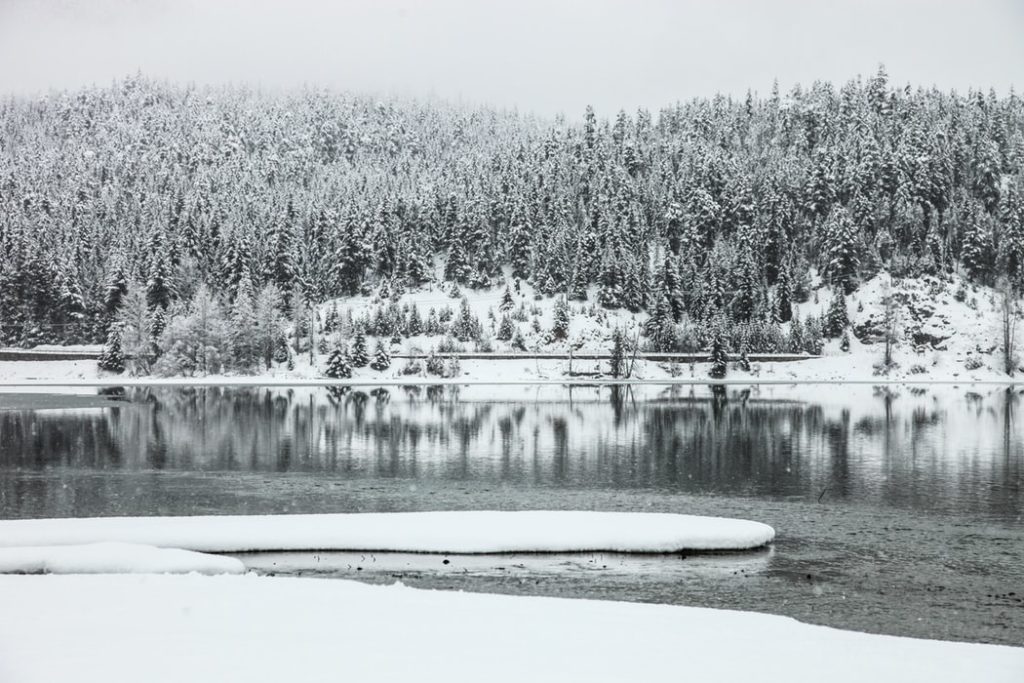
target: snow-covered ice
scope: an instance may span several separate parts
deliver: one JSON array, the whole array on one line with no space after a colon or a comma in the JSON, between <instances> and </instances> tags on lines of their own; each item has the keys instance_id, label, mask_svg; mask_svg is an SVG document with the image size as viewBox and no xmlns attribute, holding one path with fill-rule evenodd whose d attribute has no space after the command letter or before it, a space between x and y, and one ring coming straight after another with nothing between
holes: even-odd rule
<instances>
[{"instance_id":1,"label":"snow-covered ice","mask_svg":"<svg viewBox=\"0 0 1024 683\"><path fill-rule=\"evenodd\" d=\"M763 546L774 539L774 529L766 524L746 520L673 514L572 511L446 511L434 512L167 517L120 517L0 521L0 546L35 546L111 542L134 543L207 552L281 551L288 550L361 550L447 553L554 552L608 551L613 552L672 552L682 550L740 550Z\"/></svg>"},{"instance_id":2,"label":"snow-covered ice","mask_svg":"<svg viewBox=\"0 0 1024 683\"><path fill-rule=\"evenodd\" d=\"M169 573L236 574L245 572L245 565L238 559L172 548L161 548L138 544L107 542L76 545L16 547L0 547L0 573L53 574L106 574Z\"/></svg>"},{"instance_id":3,"label":"snow-covered ice","mask_svg":"<svg viewBox=\"0 0 1024 683\"><path fill-rule=\"evenodd\" d=\"M953 682L1018 683L1024 670L1024 649L864 634L801 623L789 618L762 614L676 606L416 590L401 586L375 586L334 579L298 579L248 576L0 576L0 679L6 683L237 682L324 681L591 681L681 680L752 683L860 683Z\"/></svg>"}]
</instances>

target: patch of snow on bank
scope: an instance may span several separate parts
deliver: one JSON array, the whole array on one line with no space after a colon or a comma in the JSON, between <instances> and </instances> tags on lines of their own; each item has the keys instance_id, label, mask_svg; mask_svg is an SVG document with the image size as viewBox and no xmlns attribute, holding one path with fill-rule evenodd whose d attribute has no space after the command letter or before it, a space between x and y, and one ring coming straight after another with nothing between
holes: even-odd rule
<instances>
[{"instance_id":1,"label":"patch of snow on bank","mask_svg":"<svg viewBox=\"0 0 1024 683\"><path fill-rule=\"evenodd\" d=\"M613 552L673 552L683 550L743 550L762 546L774 540L775 530L766 524L745 520L660 513L632 513L569 511L462 511L440 512L223 516L163 517L121 517L0 521L0 546L55 545L107 542L137 543L209 552L229 552L303 550L358 550L448 553L560 552L608 551Z\"/></svg>"},{"instance_id":2,"label":"patch of snow on bank","mask_svg":"<svg viewBox=\"0 0 1024 683\"><path fill-rule=\"evenodd\" d=\"M159 576L0 576L0 680L16 683L110 683L206 681L243 681L250 683L365 681L516 681L613 681L678 680L759 683L964 682L1017 683L1024 668L1024 649L865 634L800 623L790 618L762 614L678 606L417 590L400 586L375 586L334 579L244 577Z\"/></svg>"},{"instance_id":3,"label":"patch of snow on bank","mask_svg":"<svg viewBox=\"0 0 1024 683\"><path fill-rule=\"evenodd\" d=\"M237 574L245 572L244 564L237 559L184 550L126 543L105 542L80 545L11 547L0 548L0 573L43 574L159 574L168 573Z\"/></svg>"}]
</instances>

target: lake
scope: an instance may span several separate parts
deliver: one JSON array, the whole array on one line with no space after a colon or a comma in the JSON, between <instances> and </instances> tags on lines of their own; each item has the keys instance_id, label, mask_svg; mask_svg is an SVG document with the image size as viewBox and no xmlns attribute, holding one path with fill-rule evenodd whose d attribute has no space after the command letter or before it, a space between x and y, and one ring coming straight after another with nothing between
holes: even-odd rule
<instances>
[{"instance_id":1,"label":"lake","mask_svg":"<svg viewBox=\"0 0 1024 683\"><path fill-rule=\"evenodd\" d=\"M241 556L251 568L264 573L352 578L439 588L675 603L787 614L806 621L865 631L1019 645L1024 644L1024 440L1020 389L991 386L874 387L863 385L729 386L475 386L391 387L143 387L75 393L0 393L0 518L487 509L585 509L674 512L749 518L774 525L779 535L771 548L754 552L682 556L536 555L464 557L399 554L296 553Z\"/></svg>"}]
</instances>

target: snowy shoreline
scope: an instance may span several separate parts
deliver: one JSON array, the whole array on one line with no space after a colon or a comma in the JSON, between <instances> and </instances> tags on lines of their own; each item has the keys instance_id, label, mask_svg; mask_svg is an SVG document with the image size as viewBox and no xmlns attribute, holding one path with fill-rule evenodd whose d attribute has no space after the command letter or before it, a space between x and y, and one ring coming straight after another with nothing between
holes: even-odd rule
<instances>
[{"instance_id":1,"label":"snowy shoreline","mask_svg":"<svg viewBox=\"0 0 1024 683\"><path fill-rule=\"evenodd\" d=\"M335 579L234 576L206 577L191 576L0 576L0 596L5 618L0 621L0 680L29 683L69 680L110 683L144 680L154 683L187 681L337 681L340 675L353 680L494 681L622 681L681 675L700 681L820 681L825 672L830 683L925 680L938 683L984 680L990 683L1017 682L1024 667L1024 648L894 637L833 629L768 614L665 605L419 590L396 585L376 586Z\"/></svg>"},{"instance_id":2,"label":"snowy shoreline","mask_svg":"<svg viewBox=\"0 0 1024 683\"><path fill-rule=\"evenodd\" d=\"M403 376L363 373L348 379L333 379L311 376L307 373L248 375L213 375L198 377L134 377L101 375L94 361L0 361L0 392L7 388L118 387L162 386L166 387L211 386L298 387L302 386L329 387L419 386L526 385L558 386L675 385L806 385L810 384L905 385L1000 385L1011 386L1024 383L1024 377L1010 377L987 373L968 376L929 373L876 376L855 366L848 374L831 357L804 361L759 364L756 373L734 372L722 380L696 374L672 377L654 363L641 365L642 376L618 379L605 377L572 377L562 375L562 363L530 364L529 372L524 371L525 361L500 361L465 362L466 374L455 378ZM701 370L708 364L698 364L696 369Z\"/></svg>"}]
</instances>

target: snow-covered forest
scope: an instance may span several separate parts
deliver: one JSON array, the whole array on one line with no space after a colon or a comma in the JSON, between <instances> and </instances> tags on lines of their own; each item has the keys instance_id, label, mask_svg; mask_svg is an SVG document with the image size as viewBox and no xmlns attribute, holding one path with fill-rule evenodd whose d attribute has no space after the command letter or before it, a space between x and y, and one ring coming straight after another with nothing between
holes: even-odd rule
<instances>
[{"instance_id":1,"label":"snow-covered forest","mask_svg":"<svg viewBox=\"0 0 1024 683\"><path fill-rule=\"evenodd\" d=\"M134 76L107 87L54 93L42 98L8 97L0 102L0 344L99 343L113 336L132 352L169 353L194 321L216 316L234 322L233 362L242 367L269 363L287 326L300 331L318 309L317 327L327 332L339 320L325 301L362 294L388 298L430 283L461 291L520 285L557 301L554 320L567 316L565 301L644 314L645 346L652 349L737 347L736 328L751 351L790 351L780 327L811 294L812 274L847 295L883 270L895 278L957 274L983 285L1024 283L1024 105L1018 96L893 86L882 67L874 76L837 87L822 82L758 96L687 101L655 112L620 112L607 118L588 108L578 120L542 120L513 112L436 102L392 101L314 90L272 93L237 87L187 87ZM399 336L430 326L465 340L480 324L457 314L382 307L358 332ZM847 323L845 311L829 310L827 320L811 320L812 335L839 336ZM493 324L499 337L513 342L511 303ZM683 328L699 330L697 341L684 339Z\"/></svg>"}]
</instances>

